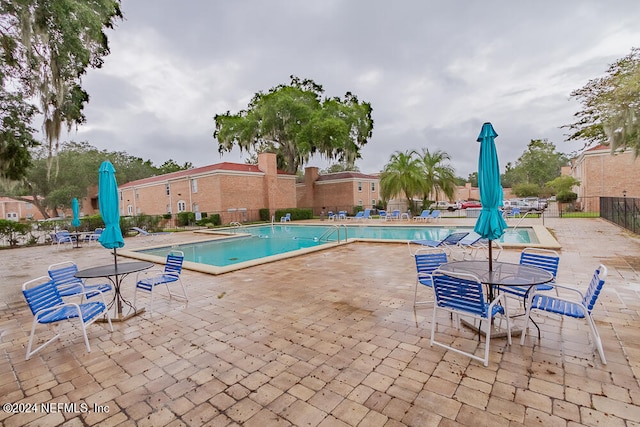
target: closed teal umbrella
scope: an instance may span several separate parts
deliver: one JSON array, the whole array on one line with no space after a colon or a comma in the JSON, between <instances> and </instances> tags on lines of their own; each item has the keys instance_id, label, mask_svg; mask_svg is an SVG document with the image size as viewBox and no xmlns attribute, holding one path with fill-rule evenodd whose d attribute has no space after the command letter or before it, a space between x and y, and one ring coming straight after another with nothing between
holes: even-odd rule
<instances>
[{"instance_id":1,"label":"closed teal umbrella","mask_svg":"<svg viewBox=\"0 0 640 427\"><path fill-rule=\"evenodd\" d=\"M77 229L81 224L79 218L79 206L78 199L73 197L72 202L72 207L73 219L71 223L71 225Z\"/></svg>"},{"instance_id":2,"label":"closed teal umbrella","mask_svg":"<svg viewBox=\"0 0 640 427\"><path fill-rule=\"evenodd\" d=\"M491 123L484 123L481 131L477 139L480 144L480 151L478 167L478 183L482 205L482 209L475 226L474 231L484 238L489 239L489 270L492 271L492 240L498 239L503 235L507 225L503 218L499 208L503 203L503 192L501 184L499 164L495 144L495 139L498 135L495 131Z\"/></svg>"},{"instance_id":3,"label":"closed teal umbrella","mask_svg":"<svg viewBox=\"0 0 640 427\"><path fill-rule=\"evenodd\" d=\"M104 161L101 165L99 171L98 198L99 208L100 214L103 220L105 227L98 240L102 246L108 249L114 249L114 261L117 267L117 262L116 249L124 246L124 241L119 222L120 218L119 209L118 187L115 177L115 170L112 164L108 161Z\"/></svg>"}]
</instances>

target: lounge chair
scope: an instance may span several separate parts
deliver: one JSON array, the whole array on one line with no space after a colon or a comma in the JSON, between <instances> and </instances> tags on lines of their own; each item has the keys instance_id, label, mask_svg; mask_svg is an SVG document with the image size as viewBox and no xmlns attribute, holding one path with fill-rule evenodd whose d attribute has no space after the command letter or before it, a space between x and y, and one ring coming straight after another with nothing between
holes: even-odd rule
<instances>
[{"instance_id":1,"label":"lounge chair","mask_svg":"<svg viewBox=\"0 0 640 427\"><path fill-rule=\"evenodd\" d=\"M347 212L345 211L339 211L338 214L338 220L346 220L347 218Z\"/></svg>"},{"instance_id":2,"label":"lounge chair","mask_svg":"<svg viewBox=\"0 0 640 427\"><path fill-rule=\"evenodd\" d=\"M328 211L328 220L330 221L334 221L336 218L336 213L335 215L333 211Z\"/></svg>"},{"instance_id":3,"label":"lounge chair","mask_svg":"<svg viewBox=\"0 0 640 427\"><path fill-rule=\"evenodd\" d=\"M283 222L290 222L291 220L291 215L290 213L286 213L283 217L280 218L280 221Z\"/></svg>"},{"instance_id":4,"label":"lounge chair","mask_svg":"<svg viewBox=\"0 0 640 427\"><path fill-rule=\"evenodd\" d=\"M134 296L134 306L136 306L138 292L146 292L150 294L150 298L149 307L152 308L153 302L153 291L159 285L165 285L167 289L170 299L176 297L188 301L187 293L180 276L184 259L184 252L174 250L167 255L166 262L163 270L157 269L146 270L138 273L136 277L136 286ZM178 282L182 289L181 294L173 293L170 286L173 282Z\"/></svg>"},{"instance_id":5,"label":"lounge chair","mask_svg":"<svg viewBox=\"0 0 640 427\"><path fill-rule=\"evenodd\" d=\"M504 217L508 219L509 218L513 218L520 217L521 213L520 208L514 207L509 211L505 211Z\"/></svg>"},{"instance_id":6,"label":"lounge chair","mask_svg":"<svg viewBox=\"0 0 640 427\"><path fill-rule=\"evenodd\" d=\"M384 220L386 220L387 214L388 213L384 210L380 210L378 211L379 217L379 219Z\"/></svg>"},{"instance_id":7,"label":"lounge chair","mask_svg":"<svg viewBox=\"0 0 640 427\"><path fill-rule=\"evenodd\" d=\"M434 209L429 216L428 215L427 221L435 221L440 219L441 210L435 209Z\"/></svg>"},{"instance_id":8,"label":"lounge chair","mask_svg":"<svg viewBox=\"0 0 640 427\"><path fill-rule=\"evenodd\" d=\"M557 291L563 291L563 296L555 296L536 290L530 293L528 297L526 315L526 322L521 335L521 345L524 344L527 329L532 311L545 311L549 313L586 320L589 326L603 365L606 361L601 339L592 316L592 311L601 292L604 285L607 274L607 270L605 266L601 264L595 271L587 289L584 294L574 287L570 287L561 285L553 284ZM574 296L573 298L565 296L565 293ZM538 338L540 341L540 331L538 331Z\"/></svg>"},{"instance_id":9,"label":"lounge chair","mask_svg":"<svg viewBox=\"0 0 640 427\"><path fill-rule=\"evenodd\" d=\"M363 218L361 219L366 219L370 220L371 218L371 209L365 209L364 211Z\"/></svg>"},{"instance_id":10,"label":"lounge chair","mask_svg":"<svg viewBox=\"0 0 640 427\"><path fill-rule=\"evenodd\" d=\"M416 221L421 221L426 222L430 215L430 210L426 209L424 210L423 210L419 216L417 216L413 217L413 220Z\"/></svg>"},{"instance_id":11,"label":"lounge chair","mask_svg":"<svg viewBox=\"0 0 640 427\"><path fill-rule=\"evenodd\" d=\"M355 216L349 217L346 218L349 220L354 220L359 221L363 219L364 219L364 211L358 211Z\"/></svg>"},{"instance_id":12,"label":"lounge chair","mask_svg":"<svg viewBox=\"0 0 640 427\"><path fill-rule=\"evenodd\" d=\"M473 259L477 258L480 251L486 253L485 259L488 259L488 251L489 243L488 239L482 237L474 231L473 231L458 242L458 246L462 249L462 259ZM499 248L497 251L492 252L494 260L498 260L499 257L503 249L502 245L499 241L495 240L491 243Z\"/></svg>"},{"instance_id":13,"label":"lounge chair","mask_svg":"<svg viewBox=\"0 0 640 427\"><path fill-rule=\"evenodd\" d=\"M433 286L435 296L430 345L434 344L479 361L488 366L492 319L500 314L506 321L507 339L509 345L511 345L511 335L507 304L507 299L502 293L492 301L486 301L483 289L483 285L476 276L468 274L458 274L445 273L436 269L432 274ZM477 356L473 353L461 350L456 339L455 344L451 345L436 341L435 331L438 323L438 310L446 310L454 316L456 323L459 329L459 316L470 317L480 321L480 326L484 320L487 324L484 357ZM446 342L455 342L450 339ZM479 341L481 333L478 337Z\"/></svg>"},{"instance_id":14,"label":"lounge chair","mask_svg":"<svg viewBox=\"0 0 640 427\"><path fill-rule=\"evenodd\" d=\"M414 294L414 306L424 304L433 304L434 300L426 301L417 301L417 294L419 285L425 286L431 288L433 287L432 274L434 270L438 269L440 265L447 262L447 253L441 248L424 248L416 251L415 256L414 254L417 275L416 280Z\"/></svg>"},{"instance_id":15,"label":"lounge chair","mask_svg":"<svg viewBox=\"0 0 640 427\"><path fill-rule=\"evenodd\" d=\"M399 220L400 218L400 210L393 210L392 213L387 215L386 218L388 220Z\"/></svg>"},{"instance_id":16,"label":"lounge chair","mask_svg":"<svg viewBox=\"0 0 640 427\"><path fill-rule=\"evenodd\" d=\"M34 317L25 358L27 361L34 354L61 336L59 332L53 337L32 351L36 328L38 324L50 324L66 321L77 322L82 331L87 350L91 352L90 346L87 335L86 328L97 319L103 316L107 318L110 330L114 331L103 294L99 293L100 301L93 301L80 304L64 302L53 281L48 276L43 276L24 283L22 287L23 294Z\"/></svg>"},{"instance_id":17,"label":"lounge chair","mask_svg":"<svg viewBox=\"0 0 640 427\"><path fill-rule=\"evenodd\" d=\"M91 298L103 293L107 293L113 290L112 285L107 283L97 284L87 284L81 279L74 276L78 271L77 265L71 261L66 261L53 264L48 267L48 275L56 287L60 296L64 298L77 296Z\"/></svg>"},{"instance_id":18,"label":"lounge chair","mask_svg":"<svg viewBox=\"0 0 640 427\"><path fill-rule=\"evenodd\" d=\"M152 233L148 232L148 231L138 227L130 227L130 230L133 231L137 232L137 237L142 236L148 237L151 236L156 236L160 234L168 234L168 232L164 232Z\"/></svg>"}]
</instances>

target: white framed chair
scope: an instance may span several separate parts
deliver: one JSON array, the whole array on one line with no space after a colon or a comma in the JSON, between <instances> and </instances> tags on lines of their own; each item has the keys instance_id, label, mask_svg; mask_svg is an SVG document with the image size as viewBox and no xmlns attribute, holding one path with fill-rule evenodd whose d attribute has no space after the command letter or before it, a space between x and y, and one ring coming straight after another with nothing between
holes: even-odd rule
<instances>
[{"instance_id":1,"label":"white framed chair","mask_svg":"<svg viewBox=\"0 0 640 427\"><path fill-rule=\"evenodd\" d=\"M417 250L414 255L416 268L416 280L414 294L414 306L426 304L433 305L434 301L433 300L425 301L418 301L417 295L419 288L424 287L433 288L433 283L431 274L444 263L448 262L447 254L443 248L423 248Z\"/></svg>"},{"instance_id":2,"label":"white framed chair","mask_svg":"<svg viewBox=\"0 0 640 427\"><path fill-rule=\"evenodd\" d=\"M144 292L148 293L150 297L149 307L151 311L153 304L154 289L158 286L163 284L166 288L170 299L174 297L188 301L187 293L180 276L184 259L184 254L182 251L172 250L167 256L163 270L157 269L146 270L139 272L136 276L136 286L134 296L134 306L136 306L138 292ZM183 291L179 294L171 291L172 284L177 282Z\"/></svg>"},{"instance_id":3,"label":"white framed chair","mask_svg":"<svg viewBox=\"0 0 640 427\"><path fill-rule=\"evenodd\" d=\"M506 320L508 345L511 345L511 332L507 304L507 299L502 293L492 301L486 301L483 289L483 285L476 276L469 274L456 273L455 275L438 270L434 270L432 274L433 286L435 297L431 335L431 345L435 344L444 348L469 357L478 361L483 362L484 366L488 366L490 342L492 329L490 322L499 315ZM480 321L480 328L483 321L487 322L484 358L436 340L435 330L438 324L438 313L441 309L453 314L459 329L459 316L470 317Z\"/></svg>"},{"instance_id":4,"label":"white framed chair","mask_svg":"<svg viewBox=\"0 0 640 427\"><path fill-rule=\"evenodd\" d=\"M42 276L35 279L25 282L22 287L23 294L34 317L33 321L25 359L29 360L31 356L45 347L61 336L59 331L51 338L32 351L36 328L39 324L46 325L59 324L66 321L76 322L82 331L87 351L91 351L86 329L92 323L103 315L107 318L110 330L114 331L103 294L99 292L97 300L78 304L63 301L61 296L52 279L46 276Z\"/></svg>"},{"instance_id":5,"label":"white framed chair","mask_svg":"<svg viewBox=\"0 0 640 427\"><path fill-rule=\"evenodd\" d=\"M80 278L74 277L78 270L77 265L72 261L65 261L53 264L48 267L48 275L56 287L59 293L63 298L76 296L91 298L95 296L99 293L108 293L113 290L113 286L108 283L92 284L88 284Z\"/></svg>"},{"instance_id":6,"label":"white framed chair","mask_svg":"<svg viewBox=\"0 0 640 427\"><path fill-rule=\"evenodd\" d=\"M530 293L527 301L526 322L522 332L520 344L524 345L526 333L530 321L532 311L541 311L562 316L586 320L603 364L607 364L606 363L602 342L595 323L592 317L592 311L605 283L605 279L607 275L607 270L605 266L600 264L594 272L587 289L584 293L574 287L570 287L556 284L553 285L558 292L562 291L562 295L555 296L546 292L536 290ZM538 330L538 339L541 339L539 328ZM565 294L570 295L572 297L564 296Z\"/></svg>"}]
</instances>

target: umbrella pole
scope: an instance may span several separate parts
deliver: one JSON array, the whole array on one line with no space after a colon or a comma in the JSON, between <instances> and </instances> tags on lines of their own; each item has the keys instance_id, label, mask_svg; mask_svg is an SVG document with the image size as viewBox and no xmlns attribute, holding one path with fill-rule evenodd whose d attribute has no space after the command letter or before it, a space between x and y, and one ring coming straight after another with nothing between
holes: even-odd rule
<instances>
[{"instance_id":1,"label":"umbrella pole","mask_svg":"<svg viewBox=\"0 0 640 427\"><path fill-rule=\"evenodd\" d=\"M488 240L489 246L488 250L489 258L489 270L490 272L493 271L492 260L493 262L492 255L492 240Z\"/></svg>"},{"instance_id":2,"label":"umbrella pole","mask_svg":"<svg viewBox=\"0 0 640 427\"><path fill-rule=\"evenodd\" d=\"M116 273L115 278L116 283L115 283L117 295L116 301L117 300L116 306L117 314L118 318L122 318L122 303L120 298L119 295L120 290L119 289L120 285L119 280L119 276L117 272L118 271L117 266L117 252L116 248L113 249L114 261L115 269Z\"/></svg>"}]
</instances>

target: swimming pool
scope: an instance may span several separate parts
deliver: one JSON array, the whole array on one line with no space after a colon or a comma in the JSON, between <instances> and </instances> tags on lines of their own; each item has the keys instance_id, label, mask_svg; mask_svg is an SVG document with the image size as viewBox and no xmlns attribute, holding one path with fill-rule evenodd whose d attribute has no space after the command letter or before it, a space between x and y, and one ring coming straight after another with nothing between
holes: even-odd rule
<instances>
[{"instance_id":1,"label":"swimming pool","mask_svg":"<svg viewBox=\"0 0 640 427\"><path fill-rule=\"evenodd\" d=\"M330 226L320 225L277 225L272 225L243 227L239 230L232 230L239 233L219 239L139 250L134 253L165 259L170 250L180 250L185 252L185 262L224 268L222 272L250 265L281 259L285 254L296 255L325 248L345 242L345 231L349 241L357 240L391 242L404 242L414 240L441 240L451 233L458 231L473 231L472 227L381 226L369 225ZM515 230L509 229L501 239L503 243L532 244L539 243L534 229L525 227ZM340 235L341 242L338 242L338 231Z\"/></svg>"}]
</instances>

